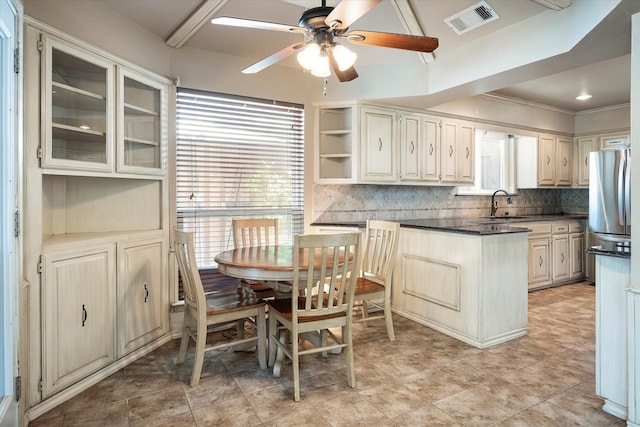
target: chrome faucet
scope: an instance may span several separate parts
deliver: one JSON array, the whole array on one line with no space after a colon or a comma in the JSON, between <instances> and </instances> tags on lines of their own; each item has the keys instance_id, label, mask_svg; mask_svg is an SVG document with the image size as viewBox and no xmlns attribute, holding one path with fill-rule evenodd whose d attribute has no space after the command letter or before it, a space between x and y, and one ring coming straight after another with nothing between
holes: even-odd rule
<instances>
[{"instance_id":1,"label":"chrome faucet","mask_svg":"<svg viewBox=\"0 0 640 427\"><path fill-rule=\"evenodd\" d=\"M511 204L512 202L511 197L505 190L501 189L499 189L494 192L491 198L491 208L490 215L491 217L495 217L498 208L497 206L497 202L495 201L495 197L497 193L502 192L507 196L506 200L507 204Z\"/></svg>"}]
</instances>

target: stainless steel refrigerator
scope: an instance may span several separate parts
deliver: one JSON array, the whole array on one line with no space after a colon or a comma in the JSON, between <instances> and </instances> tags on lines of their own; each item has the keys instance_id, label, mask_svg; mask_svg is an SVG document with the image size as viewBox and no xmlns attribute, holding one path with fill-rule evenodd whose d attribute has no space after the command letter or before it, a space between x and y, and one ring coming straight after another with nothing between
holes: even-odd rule
<instances>
[{"instance_id":1,"label":"stainless steel refrigerator","mask_svg":"<svg viewBox=\"0 0 640 427\"><path fill-rule=\"evenodd\" d=\"M630 176L631 157L630 148L621 150L609 150L590 153L589 176L589 226L599 239L617 243L618 248L630 246L631 233Z\"/></svg>"}]
</instances>

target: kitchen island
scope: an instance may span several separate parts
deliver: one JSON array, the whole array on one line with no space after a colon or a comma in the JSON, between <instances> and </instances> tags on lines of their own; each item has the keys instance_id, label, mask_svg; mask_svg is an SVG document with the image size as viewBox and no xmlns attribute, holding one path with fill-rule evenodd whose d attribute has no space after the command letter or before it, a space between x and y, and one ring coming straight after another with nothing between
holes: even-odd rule
<instances>
[{"instance_id":1,"label":"kitchen island","mask_svg":"<svg viewBox=\"0 0 640 427\"><path fill-rule=\"evenodd\" d=\"M525 335L527 322L527 277L528 229L500 221L489 219L436 219L398 221L401 225L399 244L393 276L392 303L394 312L479 348L486 348ZM361 223L311 224L321 228L365 226Z\"/></svg>"}]
</instances>

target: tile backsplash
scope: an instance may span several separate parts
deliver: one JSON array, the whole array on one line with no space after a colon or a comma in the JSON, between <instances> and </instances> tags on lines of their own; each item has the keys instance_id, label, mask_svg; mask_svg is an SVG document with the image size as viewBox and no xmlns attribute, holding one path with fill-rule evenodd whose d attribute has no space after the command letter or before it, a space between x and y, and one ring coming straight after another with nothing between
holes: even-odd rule
<instances>
[{"instance_id":1,"label":"tile backsplash","mask_svg":"<svg viewBox=\"0 0 640 427\"><path fill-rule=\"evenodd\" d=\"M314 185L313 194L313 217L310 222L363 221L367 219L382 219L395 220L489 216L491 196L452 196L453 187L420 186L350 185ZM533 189L531 190L518 190L517 195L512 197L512 204L507 204L504 195L495 196L498 203L498 215L504 215L506 210L511 215L526 215L576 213L588 213L588 189Z\"/></svg>"}]
</instances>

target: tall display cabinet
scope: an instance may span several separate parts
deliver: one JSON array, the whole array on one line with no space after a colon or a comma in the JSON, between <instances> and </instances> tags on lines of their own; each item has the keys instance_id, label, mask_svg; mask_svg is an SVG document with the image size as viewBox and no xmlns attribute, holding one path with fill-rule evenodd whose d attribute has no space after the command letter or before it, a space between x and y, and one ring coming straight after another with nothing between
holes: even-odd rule
<instances>
[{"instance_id":1,"label":"tall display cabinet","mask_svg":"<svg viewBox=\"0 0 640 427\"><path fill-rule=\"evenodd\" d=\"M31 420L169 340L168 231L168 182L166 163L168 139L168 98L172 87L169 80L146 71L28 18L25 30L25 225L25 286L21 303L23 317L22 354L27 357L26 366L21 366L26 410Z\"/></svg>"}]
</instances>

